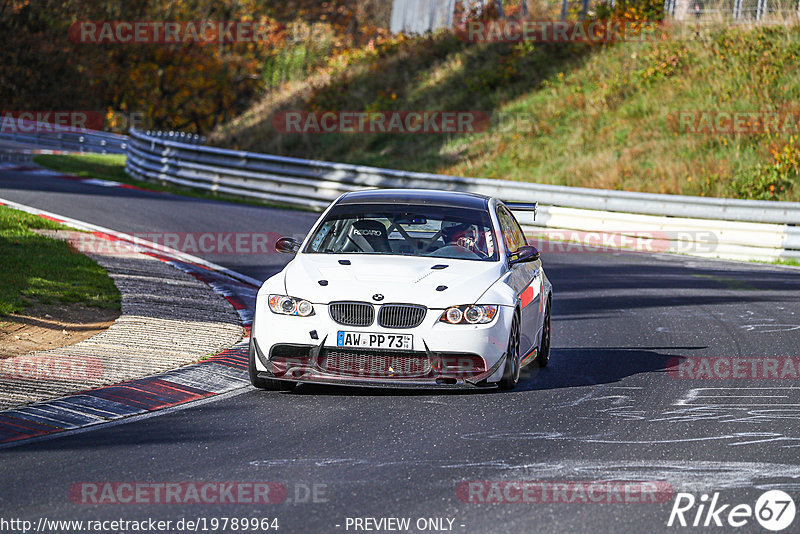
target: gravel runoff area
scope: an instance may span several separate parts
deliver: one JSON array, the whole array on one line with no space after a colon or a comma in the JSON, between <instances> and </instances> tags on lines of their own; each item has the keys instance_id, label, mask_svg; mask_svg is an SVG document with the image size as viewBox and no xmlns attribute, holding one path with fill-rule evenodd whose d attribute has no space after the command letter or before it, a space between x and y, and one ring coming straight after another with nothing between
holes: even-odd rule
<instances>
[{"instance_id":1,"label":"gravel runoff area","mask_svg":"<svg viewBox=\"0 0 800 534\"><path fill-rule=\"evenodd\" d=\"M106 269L121 293L121 315L109 329L74 345L0 360L0 410L24 405L162 372L209 357L241 340L244 332L236 312L228 301L203 282L156 258L136 251L126 243L104 239L93 234L71 231L42 231L49 236L67 240L77 249L86 253Z\"/></svg>"}]
</instances>

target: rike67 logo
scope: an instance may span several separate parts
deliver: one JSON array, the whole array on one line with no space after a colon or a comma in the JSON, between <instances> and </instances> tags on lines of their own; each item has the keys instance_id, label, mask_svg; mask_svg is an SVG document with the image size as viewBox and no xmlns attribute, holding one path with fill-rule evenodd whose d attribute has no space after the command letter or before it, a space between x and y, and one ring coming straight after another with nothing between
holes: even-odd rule
<instances>
[{"instance_id":1,"label":"rike67 logo","mask_svg":"<svg viewBox=\"0 0 800 534\"><path fill-rule=\"evenodd\" d=\"M697 527L731 527L736 528L751 524L753 519L765 529L776 532L781 531L792 525L796 512L795 504L791 496L781 490L769 490L761 495L753 506L744 503L735 505L722 503L718 492L711 496L704 494L698 499L691 493L677 493L671 512L666 526Z\"/></svg>"}]
</instances>

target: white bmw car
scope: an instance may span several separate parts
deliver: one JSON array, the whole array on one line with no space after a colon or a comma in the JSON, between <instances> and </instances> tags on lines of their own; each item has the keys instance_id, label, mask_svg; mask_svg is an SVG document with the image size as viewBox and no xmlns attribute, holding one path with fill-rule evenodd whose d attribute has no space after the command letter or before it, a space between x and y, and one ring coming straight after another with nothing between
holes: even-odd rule
<instances>
[{"instance_id":1,"label":"white bmw car","mask_svg":"<svg viewBox=\"0 0 800 534\"><path fill-rule=\"evenodd\" d=\"M549 360L552 287L544 272L537 249L528 245L521 227L506 204L494 198L468 193L405 189L359 191L342 195L326 209L302 243L286 237L279 240L275 250L296 255L281 272L265 281L258 293L249 351L249 375L255 388L286 391L299 383L321 383L364 386L460 388L469 387L515 388L522 367L532 362L544 367Z\"/></svg>"}]
</instances>

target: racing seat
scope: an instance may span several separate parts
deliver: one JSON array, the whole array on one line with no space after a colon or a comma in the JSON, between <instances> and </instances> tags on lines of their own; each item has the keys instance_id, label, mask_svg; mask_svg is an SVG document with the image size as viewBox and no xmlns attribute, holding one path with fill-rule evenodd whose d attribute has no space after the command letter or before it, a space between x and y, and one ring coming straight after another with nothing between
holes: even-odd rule
<instances>
[{"instance_id":1,"label":"racing seat","mask_svg":"<svg viewBox=\"0 0 800 534\"><path fill-rule=\"evenodd\" d=\"M383 224L378 221L372 220L360 220L353 223L348 233L348 237L347 241L342 248L342 252L365 252L390 253L392 252L386 228Z\"/></svg>"}]
</instances>

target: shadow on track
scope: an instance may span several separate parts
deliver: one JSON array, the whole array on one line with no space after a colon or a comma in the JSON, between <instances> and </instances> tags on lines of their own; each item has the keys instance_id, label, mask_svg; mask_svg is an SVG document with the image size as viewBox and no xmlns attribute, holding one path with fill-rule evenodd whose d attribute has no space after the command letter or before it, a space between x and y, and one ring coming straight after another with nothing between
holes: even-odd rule
<instances>
[{"instance_id":1,"label":"shadow on track","mask_svg":"<svg viewBox=\"0 0 800 534\"><path fill-rule=\"evenodd\" d=\"M533 365L523 369L520 383L515 391L534 391L589 386L600 384L616 383L630 376L646 373L662 373L677 364L684 356L668 352L661 352L662 348L670 351L701 350L708 348L703 346L686 347L588 348L552 348L550 365L546 368L540 368Z\"/></svg>"},{"instance_id":2,"label":"shadow on track","mask_svg":"<svg viewBox=\"0 0 800 534\"><path fill-rule=\"evenodd\" d=\"M663 372L677 364L685 356L659 351L663 349L672 350L703 350L705 346L685 347L600 348L553 348L550 365L546 368L539 368L534 362L522 370L518 387L509 393L579 387L618 382L629 376L645 373ZM377 397L396 396L401 397L430 396L469 395L491 393L506 393L494 387L456 390L371 388L345 386L310 384L302 384L291 392L281 392L280 395L312 396L330 396Z\"/></svg>"}]
</instances>

